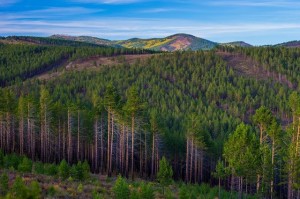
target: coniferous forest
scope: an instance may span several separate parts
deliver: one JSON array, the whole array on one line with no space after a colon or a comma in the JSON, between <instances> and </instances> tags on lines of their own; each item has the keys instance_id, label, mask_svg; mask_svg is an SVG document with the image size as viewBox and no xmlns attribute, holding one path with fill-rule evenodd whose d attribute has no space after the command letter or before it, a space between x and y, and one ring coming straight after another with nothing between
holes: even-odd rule
<instances>
[{"instance_id":1,"label":"coniferous forest","mask_svg":"<svg viewBox=\"0 0 300 199\"><path fill-rule=\"evenodd\" d=\"M201 51L154 52L145 50L107 47L52 39L30 38L41 42L37 44L0 44L0 166L2 171L21 172L21 174L28 172L55 176L63 180L70 178L80 181L90 176L107 176L108 180L118 177L109 198L156 198L150 184L143 184L137 190L126 184L138 181L158 183L162 188L160 198L284 198L292 199L300 197L300 49L280 47L234 47L218 46L211 50ZM95 61L89 64L93 66L78 70L65 67L71 62L88 60L95 57L117 60L118 64L100 64ZM18 186L25 189L22 180L18 176L10 193L3 192L7 178L4 174L1 179L1 196L17 197ZM37 191L38 198L43 196L35 182L26 189ZM139 57L145 55L149 56L128 62L127 57L133 55ZM172 196L172 186L179 187L178 196ZM43 74L59 73L59 75L39 78ZM93 198L104 198L95 191ZM208 194L210 189L216 191L209 196L203 193ZM38 170L41 166L45 171Z\"/></svg>"}]
</instances>

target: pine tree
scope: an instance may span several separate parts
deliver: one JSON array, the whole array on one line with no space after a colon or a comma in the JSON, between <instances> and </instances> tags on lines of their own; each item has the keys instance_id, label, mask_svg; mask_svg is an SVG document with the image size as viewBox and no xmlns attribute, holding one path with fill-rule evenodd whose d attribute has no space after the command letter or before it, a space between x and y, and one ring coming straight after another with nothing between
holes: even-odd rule
<instances>
[{"instance_id":1,"label":"pine tree","mask_svg":"<svg viewBox=\"0 0 300 199\"><path fill-rule=\"evenodd\" d=\"M260 186L262 181L266 181L266 179L261 179L261 175L266 176L264 172L266 172L265 168L269 166L268 163L268 158L269 158L267 154L268 150L268 146L265 144L268 138L267 131L270 126L273 119L273 118L272 114L270 110L263 106L258 109L257 109L253 118L254 123L256 123L259 128L259 134L260 148L263 153L262 160L262 161L264 164L262 166L261 171L257 176L257 192L261 191L261 186Z\"/></svg>"},{"instance_id":2,"label":"pine tree","mask_svg":"<svg viewBox=\"0 0 300 199\"><path fill-rule=\"evenodd\" d=\"M112 84L108 84L108 85L106 88L106 89L104 97L104 104L108 114L108 118L107 119L108 123L107 138L107 172L108 176L111 176L112 170L112 160L113 138L114 134L113 130L114 124L114 119L115 109L116 109L118 105L119 97L115 88Z\"/></svg>"},{"instance_id":3,"label":"pine tree","mask_svg":"<svg viewBox=\"0 0 300 199\"><path fill-rule=\"evenodd\" d=\"M128 90L127 91L127 102L125 106L125 109L130 116L131 118L131 178L134 179L134 152L135 130L136 118L145 107L145 106L144 102L143 104L138 94L138 91L136 87L134 86L133 86Z\"/></svg>"},{"instance_id":4,"label":"pine tree","mask_svg":"<svg viewBox=\"0 0 300 199\"><path fill-rule=\"evenodd\" d=\"M251 130L249 126L243 123L236 127L235 132L230 135L228 140L224 143L224 152L223 156L228 164L228 168L233 178L237 176L239 181L238 185L239 195L240 199L242 197L243 185L243 179L252 179L259 170L259 166L261 165L260 158L259 142L254 134Z\"/></svg>"},{"instance_id":5,"label":"pine tree","mask_svg":"<svg viewBox=\"0 0 300 199\"><path fill-rule=\"evenodd\" d=\"M42 85L40 92L40 115L41 127L40 138L41 160L46 161L48 160L50 156L48 154L51 152L52 146L50 146L51 118L52 120L51 112L52 106L52 102L49 91L44 87Z\"/></svg>"},{"instance_id":6,"label":"pine tree","mask_svg":"<svg viewBox=\"0 0 300 199\"><path fill-rule=\"evenodd\" d=\"M223 162L220 160L218 160L216 167L215 172L213 172L213 176L218 179L218 189L219 187L218 193L219 191L218 195L218 198L221 199L221 180L225 178L226 176L227 178L227 171L225 167Z\"/></svg>"},{"instance_id":7,"label":"pine tree","mask_svg":"<svg viewBox=\"0 0 300 199\"><path fill-rule=\"evenodd\" d=\"M168 162L164 156L163 156L159 163L159 170L157 174L157 178L159 182L162 187L163 193L163 195L165 191L165 187L171 184L172 182L173 171L171 166Z\"/></svg>"}]
</instances>

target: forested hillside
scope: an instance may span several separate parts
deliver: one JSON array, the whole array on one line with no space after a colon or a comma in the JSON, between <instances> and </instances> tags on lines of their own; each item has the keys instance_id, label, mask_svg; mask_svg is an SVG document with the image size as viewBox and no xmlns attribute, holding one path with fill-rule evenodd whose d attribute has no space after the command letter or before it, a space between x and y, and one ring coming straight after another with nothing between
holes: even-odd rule
<instances>
[{"instance_id":1,"label":"forested hillside","mask_svg":"<svg viewBox=\"0 0 300 199\"><path fill-rule=\"evenodd\" d=\"M73 60L81 59L93 56L111 57L111 56L131 54L142 54L150 51L141 50L133 49L126 49L124 48L120 49L108 47L90 46L80 46L83 45L79 42L77 42L81 45L72 47L73 43L69 43L63 40L56 40L53 44L61 44L62 46L42 46L18 44L13 45L11 44L0 44L0 85L3 86L9 85L14 82L20 82L26 79L51 70L56 69L61 66L65 65L69 62ZM45 41L51 41L51 39L45 39ZM42 41L44 39L38 38Z\"/></svg>"},{"instance_id":2,"label":"forested hillside","mask_svg":"<svg viewBox=\"0 0 300 199\"><path fill-rule=\"evenodd\" d=\"M258 198L298 198L300 193L300 119L299 70L300 50L296 48L241 48L219 47L209 51L194 51L155 54L148 58L138 59L131 64L119 55L132 54L144 54L144 50L131 50L120 48L28 45L12 44L2 44L0 48L1 89L0 94L0 146L6 154L16 153L27 156L33 160L48 163L59 163L64 160L71 165L81 161L88 161L93 173L111 176L121 175L130 179L141 178L154 181L160 175L160 161L164 155L172 168L173 180L196 184L207 183L213 186L221 186L231 192L238 191L237 197L241 198L246 195ZM42 80L35 77L43 72L51 74L54 68L63 68L67 62L93 56L103 56L117 58L121 64L99 65L95 63L99 70L91 70L87 67L83 70L68 70L60 75Z\"/></svg>"}]
</instances>

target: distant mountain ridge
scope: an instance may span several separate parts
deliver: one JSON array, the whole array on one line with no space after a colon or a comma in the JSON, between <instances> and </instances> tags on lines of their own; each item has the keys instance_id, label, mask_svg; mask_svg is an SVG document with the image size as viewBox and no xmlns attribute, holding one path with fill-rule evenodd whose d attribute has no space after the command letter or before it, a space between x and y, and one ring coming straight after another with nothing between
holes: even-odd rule
<instances>
[{"instance_id":1,"label":"distant mountain ridge","mask_svg":"<svg viewBox=\"0 0 300 199\"><path fill-rule=\"evenodd\" d=\"M74 41L81 42L89 43L99 45L104 45L118 47L114 45L114 42L107 39L103 39L95 37L87 36L72 36L66 35L56 34L51 36L50 37L50 38L57 39L61 39Z\"/></svg>"},{"instance_id":2,"label":"distant mountain ridge","mask_svg":"<svg viewBox=\"0 0 300 199\"><path fill-rule=\"evenodd\" d=\"M78 36L58 35L54 35L50 36L50 38L70 40L74 41L78 41L95 44L112 46L116 47L137 48L141 48L160 51L166 51L189 50L208 50L217 47L218 43L186 34L177 34L162 38L153 38L147 39L133 38L126 40L115 40L115 41L104 39L94 37L84 36Z\"/></svg>"},{"instance_id":3,"label":"distant mountain ridge","mask_svg":"<svg viewBox=\"0 0 300 199\"><path fill-rule=\"evenodd\" d=\"M235 42L222 43L221 45L225 46L238 47L254 47L252 45L247 43L243 41L233 41Z\"/></svg>"},{"instance_id":4,"label":"distant mountain ridge","mask_svg":"<svg viewBox=\"0 0 300 199\"><path fill-rule=\"evenodd\" d=\"M277 46L290 47L291 48L300 47L300 41L298 40L294 40L296 41L292 41L281 43L274 46Z\"/></svg>"},{"instance_id":5,"label":"distant mountain ridge","mask_svg":"<svg viewBox=\"0 0 300 199\"><path fill-rule=\"evenodd\" d=\"M111 40L89 36L73 36L60 34L56 34L49 37L18 36L0 37L0 43L4 43L19 44L17 43L40 45L55 45L78 46L104 46L118 48L137 48L149 50L160 51L169 51L167 52L190 50L194 51L199 50L209 50L214 48L218 46L239 47L255 47L250 44L243 41L236 41L224 43L220 43L197 37L192 35L180 33L181 34L176 34L162 38L148 38L150 39L133 38L125 40ZM282 47L293 48L300 47L300 41L290 41L288 42L282 43L274 45L264 45L271 47Z\"/></svg>"}]
</instances>

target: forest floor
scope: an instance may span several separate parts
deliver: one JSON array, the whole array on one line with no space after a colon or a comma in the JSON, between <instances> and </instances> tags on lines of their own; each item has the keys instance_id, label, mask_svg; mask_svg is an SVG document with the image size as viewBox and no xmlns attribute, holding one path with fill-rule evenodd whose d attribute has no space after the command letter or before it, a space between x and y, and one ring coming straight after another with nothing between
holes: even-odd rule
<instances>
[{"instance_id":1,"label":"forest floor","mask_svg":"<svg viewBox=\"0 0 300 199\"><path fill-rule=\"evenodd\" d=\"M55 176L51 176L31 173L23 173L12 170L4 169L0 170L0 175L5 172L9 178L9 187L12 187L15 180L17 176L21 177L26 186L29 186L32 181L38 182L42 191L42 198L75 198L73 199L83 198L87 199L92 198L98 198L109 199L113 198L113 187L117 178L116 176L108 178L107 175L91 174L89 179L82 182L73 180L74 179L70 178L63 180ZM167 196L162 194L160 185L155 182L150 182L153 186L156 199L163 199ZM168 187L169 194L172 194L172 198L178 198L178 194L179 190L178 186L175 184ZM133 182L128 181L130 189L136 186L138 186L141 182L145 182L149 183L149 181L145 181L137 177Z\"/></svg>"},{"instance_id":2,"label":"forest floor","mask_svg":"<svg viewBox=\"0 0 300 199\"><path fill-rule=\"evenodd\" d=\"M1 170L0 173L5 172L9 175L9 184L11 187L14 180L17 176L21 176L25 184L28 185L33 181L37 181L42 189L42 194L43 198L93 198L93 192L97 192L106 196L106 198L111 198L111 189L113 185L112 180L108 181L105 175L105 179L101 176L92 176L91 179L83 182L74 181L73 179L62 180L56 177L38 174L26 173L22 173L14 171ZM104 180L98 180L102 178Z\"/></svg>"},{"instance_id":3,"label":"forest floor","mask_svg":"<svg viewBox=\"0 0 300 199\"><path fill-rule=\"evenodd\" d=\"M233 68L237 73L258 79L259 80L264 80L268 78L278 83L288 86L289 88L293 88L293 84L287 79L285 75L280 74L273 71L267 70L267 66L265 66L261 63L259 63L251 58L244 55L237 53L222 52L220 51L216 53L226 62L227 62L228 66Z\"/></svg>"}]
</instances>

